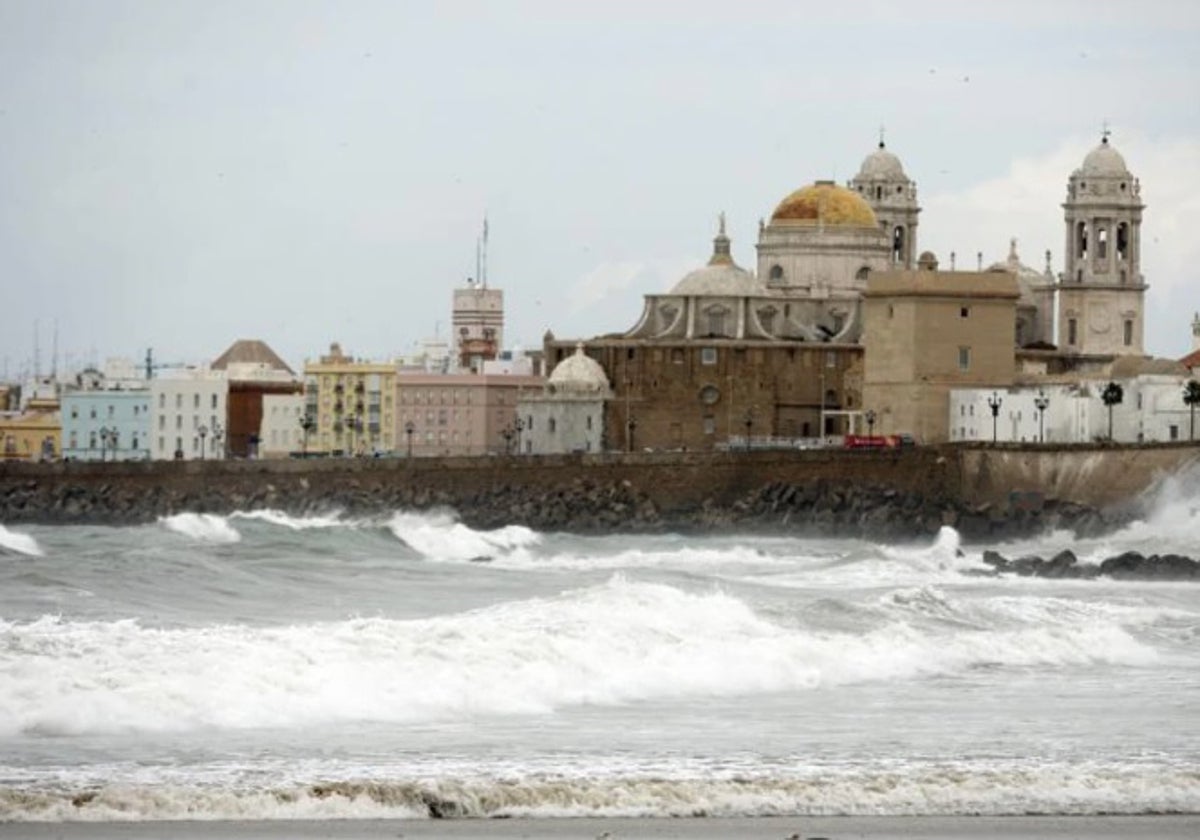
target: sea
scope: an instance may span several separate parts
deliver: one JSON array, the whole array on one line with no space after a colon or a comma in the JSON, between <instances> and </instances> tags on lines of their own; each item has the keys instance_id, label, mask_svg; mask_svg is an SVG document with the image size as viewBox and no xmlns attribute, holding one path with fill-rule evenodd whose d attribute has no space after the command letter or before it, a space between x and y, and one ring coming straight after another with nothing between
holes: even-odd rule
<instances>
[{"instance_id":1,"label":"sea","mask_svg":"<svg viewBox=\"0 0 1200 840\"><path fill-rule=\"evenodd\" d=\"M1200 480L1168 479L1144 499L1141 518L1107 535L1083 540L1061 531L1001 544L965 544L952 528L905 543L753 532L574 535L513 526L472 530L454 510L298 517L270 509L219 515L185 512L142 525L0 525L0 822L623 817L750 817L780 815L1121 815L1200 813L1200 583L989 577L982 550L1047 557L1068 547L1089 564L1125 550L1200 556Z\"/></svg>"}]
</instances>

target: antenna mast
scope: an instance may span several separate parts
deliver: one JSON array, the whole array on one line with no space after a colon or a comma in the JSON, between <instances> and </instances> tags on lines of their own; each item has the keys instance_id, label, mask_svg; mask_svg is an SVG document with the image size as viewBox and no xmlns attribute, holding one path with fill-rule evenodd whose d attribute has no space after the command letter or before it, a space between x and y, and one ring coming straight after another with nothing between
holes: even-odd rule
<instances>
[{"instance_id":1,"label":"antenna mast","mask_svg":"<svg viewBox=\"0 0 1200 840\"><path fill-rule=\"evenodd\" d=\"M487 289L487 272L488 226L488 222L486 213L483 220L482 241L482 253L481 274L480 278L482 287Z\"/></svg>"}]
</instances>

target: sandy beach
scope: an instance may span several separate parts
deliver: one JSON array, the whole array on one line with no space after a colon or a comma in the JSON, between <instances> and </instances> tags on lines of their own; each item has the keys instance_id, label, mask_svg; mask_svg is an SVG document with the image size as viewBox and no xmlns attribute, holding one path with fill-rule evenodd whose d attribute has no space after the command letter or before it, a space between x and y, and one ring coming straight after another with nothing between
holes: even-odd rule
<instances>
[{"instance_id":1,"label":"sandy beach","mask_svg":"<svg viewBox=\"0 0 1200 840\"><path fill-rule=\"evenodd\" d=\"M106 823L0 823L0 836L14 840L152 840L256 840L279 839L372 840L384 838L409 840L487 838L559 838L566 840L711 840L722 838L781 840L795 837L807 840L849 840L853 838L913 838L917 840L949 840L953 838L999 840L1049 840L1138 837L1159 840L1190 840L1200 835L1200 815L1167 815L1163 816L1009 817L780 817L749 819L618 819L612 818L396 821L251 821Z\"/></svg>"}]
</instances>

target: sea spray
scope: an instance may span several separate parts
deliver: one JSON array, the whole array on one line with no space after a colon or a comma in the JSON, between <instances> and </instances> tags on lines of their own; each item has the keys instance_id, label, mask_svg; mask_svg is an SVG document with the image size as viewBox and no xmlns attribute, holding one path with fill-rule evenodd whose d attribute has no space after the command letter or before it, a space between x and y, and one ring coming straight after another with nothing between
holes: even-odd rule
<instances>
[{"instance_id":1,"label":"sea spray","mask_svg":"<svg viewBox=\"0 0 1200 840\"><path fill-rule=\"evenodd\" d=\"M43 552L36 540L31 536L23 533L12 531L0 524L0 552L6 551L29 556L42 556Z\"/></svg>"}]
</instances>

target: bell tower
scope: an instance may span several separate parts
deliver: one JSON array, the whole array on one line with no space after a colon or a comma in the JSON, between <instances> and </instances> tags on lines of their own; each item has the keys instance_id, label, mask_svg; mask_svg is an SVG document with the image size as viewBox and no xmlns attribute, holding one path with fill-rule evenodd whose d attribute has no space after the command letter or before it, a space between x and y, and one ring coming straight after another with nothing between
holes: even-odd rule
<instances>
[{"instance_id":1,"label":"bell tower","mask_svg":"<svg viewBox=\"0 0 1200 840\"><path fill-rule=\"evenodd\" d=\"M1065 265L1057 286L1059 298L1058 347L1065 352L1086 355L1144 355L1144 300L1147 287L1140 269L1140 229L1145 205L1141 202L1139 181L1129 171L1123 158L1109 142L1109 132L1105 128L1100 144L1090 152L1069 178L1064 211L1066 234Z\"/></svg>"},{"instance_id":2,"label":"bell tower","mask_svg":"<svg viewBox=\"0 0 1200 840\"><path fill-rule=\"evenodd\" d=\"M917 201L916 183L908 178L898 157L886 148L881 130L877 149L865 158L857 175L847 183L848 188L856 192L868 202L888 237L891 250L891 264L893 268L912 270L916 267L918 217L920 210Z\"/></svg>"}]
</instances>

